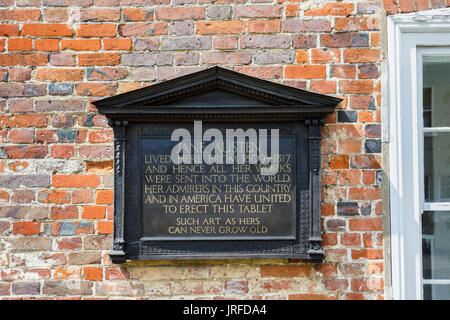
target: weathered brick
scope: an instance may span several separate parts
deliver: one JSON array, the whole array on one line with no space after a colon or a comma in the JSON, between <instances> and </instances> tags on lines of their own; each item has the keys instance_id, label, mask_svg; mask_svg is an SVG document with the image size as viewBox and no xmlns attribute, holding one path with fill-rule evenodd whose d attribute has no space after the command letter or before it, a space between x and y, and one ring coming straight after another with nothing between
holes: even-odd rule
<instances>
[{"instance_id":1,"label":"weathered brick","mask_svg":"<svg viewBox=\"0 0 450 320\"><path fill-rule=\"evenodd\" d=\"M232 52L205 52L202 56L202 63L211 64L217 64L221 63L228 64L247 64L251 62L251 53L247 51L236 51Z\"/></svg>"},{"instance_id":2,"label":"weathered brick","mask_svg":"<svg viewBox=\"0 0 450 320\"><path fill-rule=\"evenodd\" d=\"M279 49L284 48L289 48L291 39L289 36L262 35L243 35L240 39L241 48L275 48Z\"/></svg>"},{"instance_id":3,"label":"weathered brick","mask_svg":"<svg viewBox=\"0 0 450 320\"><path fill-rule=\"evenodd\" d=\"M49 280L45 281L42 290L43 294L60 296L71 295L91 295L93 291L92 288L93 284L89 281L83 281L71 279L70 281L53 280Z\"/></svg>"},{"instance_id":4,"label":"weathered brick","mask_svg":"<svg viewBox=\"0 0 450 320\"><path fill-rule=\"evenodd\" d=\"M137 23L132 23L121 25L119 25L118 30L119 35L123 37L136 36L143 36L160 35L167 34L168 28L168 24L165 22L158 22L154 23L150 22L142 23L144 22L135 22Z\"/></svg>"},{"instance_id":5,"label":"weathered brick","mask_svg":"<svg viewBox=\"0 0 450 320\"><path fill-rule=\"evenodd\" d=\"M282 20L282 31L285 32L293 33L314 32L328 32L332 31L331 23L327 20L310 20L291 19L287 20ZM327 35L326 33L322 35Z\"/></svg>"},{"instance_id":6,"label":"weathered brick","mask_svg":"<svg viewBox=\"0 0 450 320\"><path fill-rule=\"evenodd\" d=\"M294 65L290 66L286 66L285 69L285 77L289 79L295 79L299 78L304 79L324 79L326 75L326 66L314 65Z\"/></svg>"},{"instance_id":7,"label":"weathered brick","mask_svg":"<svg viewBox=\"0 0 450 320\"><path fill-rule=\"evenodd\" d=\"M97 264L101 263L101 253L99 252L83 251L85 252L77 252L69 253L68 256L68 263L71 265L80 265Z\"/></svg>"},{"instance_id":8,"label":"weathered brick","mask_svg":"<svg viewBox=\"0 0 450 320\"><path fill-rule=\"evenodd\" d=\"M41 291L41 286L40 282L13 282L11 287L13 295L40 295Z\"/></svg>"},{"instance_id":9,"label":"weathered brick","mask_svg":"<svg viewBox=\"0 0 450 320\"><path fill-rule=\"evenodd\" d=\"M294 60L294 53L293 51L285 50L266 50L262 51L258 51L253 54L255 64L288 64L293 62Z\"/></svg>"},{"instance_id":10,"label":"weathered brick","mask_svg":"<svg viewBox=\"0 0 450 320\"><path fill-rule=\"evenodd\" d=\"M227 21L218 21L196 22L196 30L197 34L239 34L243 33L245 28L245 23L242 21L231 20Z\"/></svg>"},{"instance_id":11,"label":"weathered brick","mask_svg":"<svg viewBox=\"0 0 450 320\"><path fill-rule=\"evenodd\" d=\"M168 65L172 64L173 59L172 55L167 53L152 52L150 53L136 53L124 54L122 57L122 61L123 65L130 66L141 66L164 65Z\"/></svg>"},{"instance_id":12,"label":"weathered brick","mask_svg":"<svg viewBox=\"0 0 450 320\"><path fill-rule=\"evenodd\" d=\"M161 49L164 50L204 50L211 49L211 38L207 36L198 36L194 37L186 37L164 38L161 41Z\"/></svg>"},{"instance_id":13,"label":"weathered brick","mask_svg":"<svg viewBox=\"0 0 450 320\"><path fill-rule=\"evenodd\" d=\"M155 15L156 19L161 20L178 20L199 19L203 19L205 16L204 7L168 7L158 6L155 11Z\"/></svg>"},{"instance_id":14,"label":"weathered brick","mask_svg":"<svg viewBox=\"0 0 450 320\"><path fill-rule=\"evenodd\" d=\"M122 11L122 18L126 21L149 21L153 20L153 13L155 13L151 10L146 10L139 8L123 8Z\"/></svg>"},{"instance_id":15,"label":"weathered brick","mask_svg":"<svg viewBox=\"0 0 450 320\"><path fill-rule=\"evenodd\" d=\"M210 5L206 7L206 18L213 20L227 20L231 18L231 6L217 5Z\"/></svg>"},{"instance_id":16,"label":"weathered brick","mask_svg":"<svg viewBox=\"0 0 450 320\"><path fill-rule=\"evenodd\" d=\"M97 22L118 21L120 20L120 9L110 8L82 8L76 9L71 11L71 17L73 21L93 21Z\"/></svg>"},{"instance_id":17,"label":"weathered brick","mask_svg":"<svg viewBox=\"0 0 450 320\"><path fill-rule=\"evenodd\" d=\"M367 34L363 33L358 33L346 32L348 33L324 34L320 34L320 43L322 47L344 48L347 47L365 47L369 46L369 38Z\"/></svg>"},{"instance_id":18,"label":"weathered brick","mask_svg":"<svg viewBox=\"0 0 450 320\"><path fill-rule=\"evenodd\" d=\"M17 65L30 66L40 66L47 65L48 61L48 53L37 52L39 53L10 53L0 54L0 65L5 66L13 66Z\"/></svg>"},{"instance_id":19,"label":"weathered brick","mask_svg":"<svg viewBox=\"0 0 450 320\"><path fill-rule=\"evenodd\" d=\"M282 13L282 6L278 5L235 5L233 8L233 13L234 17L243 18L251 18L268 17L266 18L275 17L281 17Z\"/></svg>"}]
</instances>

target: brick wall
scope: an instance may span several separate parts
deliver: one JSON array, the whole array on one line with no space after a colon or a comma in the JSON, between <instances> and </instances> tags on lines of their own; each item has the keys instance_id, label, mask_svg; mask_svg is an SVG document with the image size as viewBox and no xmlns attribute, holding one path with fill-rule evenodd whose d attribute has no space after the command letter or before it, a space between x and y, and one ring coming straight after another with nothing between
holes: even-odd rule
<instances>
[{"instance_id":1,"label":"brick wall","mask_svg":"<svg viewBox=\"0 0 450 320\"><path fill-rule=\"evenodd\" d=\"M445 1L394 0L329 2L286 0L1 0L0 19L0 298L11 299L35 297L52 299L133 298L179 298L183 297L276 299L383 299L385 286L383 240L381 124L381 38L380 29L386 9L389 14L446 6ZM91 101L131 90L209 67L218 65L251 75L319 93L334 95L344 98L339 111L329 116L323 131L323 243L327 258L320 264L283 260L249 260L129 262L123 266L112 265L106 252L112 247L113 213L112 133L105 118L97 113Z\"/></svg>"}]
</instances>

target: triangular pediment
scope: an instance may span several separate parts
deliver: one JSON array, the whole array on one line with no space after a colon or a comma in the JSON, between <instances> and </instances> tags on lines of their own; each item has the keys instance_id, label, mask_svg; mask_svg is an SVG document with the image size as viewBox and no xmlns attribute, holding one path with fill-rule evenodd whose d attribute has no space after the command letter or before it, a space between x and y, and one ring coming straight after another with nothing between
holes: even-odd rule
<instances>
[{"instance_id":1,"label":"triangular pediment","mask_svg":"<svg viewBox=\"0 0 450 320\"><path fill-rule=\"evenodd\" d=\"M93 102L100 112L112 117L128 114L143 114L173 112L182 112L189 111L190 113L216 111L221 110L225 112L235 112L243 108L259 112L263 112L277 106L299 111L307 112L311 111L324 112L331 112L342 99L310 92L265 80L260 79L219 67L214 67L209 69L193 73L143 88Z\"/></svg>"}]
</instances>

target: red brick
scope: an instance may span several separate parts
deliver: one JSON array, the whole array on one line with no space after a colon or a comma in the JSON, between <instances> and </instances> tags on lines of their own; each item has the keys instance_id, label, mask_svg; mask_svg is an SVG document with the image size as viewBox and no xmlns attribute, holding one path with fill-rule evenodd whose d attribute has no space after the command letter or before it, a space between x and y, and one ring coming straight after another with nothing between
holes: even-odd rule
<instances>
[{"instance_id":1,"label":"red brick","mask_svg":"<svg viewBox=\"0 0 450 320\"><path fill-rule=\"evenodd\" d=\"M247 24L247 31L251 33L277 33L281 31L281 21L279 20L249 20Z\"/></svg>"},{"instance_id":2,"label":"red brick","mask_svg":"<svg viewBox=\"0 0 450 320\"><path fill-rule=\"evenodd\" d=\"M58 188L96 188L100 183L100 177L96 175L52 175L52 186Z\"/></svg>"},{"instance_id":3,"label":"red brick","mask_svg":"<svg viewBox=\"0 0 450 320\"><path fill-rule=\"evenodd\" d=\"M326 76L326 66L316 65L294 65L290 66L285 66L285 77L288 79L324 79Z\"/></svg>"},{"instance_id":4,"label":"red brick","mask_svg":"<svg viewBox=\"0 0 450 320\"><path fill-rule=\"evenodd\" d=\"M120 9L112 8L83 8L81 9L77 9L77 13L74 17L76 21L92 21L96 22L113 21L120 21Z\"/></svg>"},{"instance_id":5,"label":"red brick","mask_svg":"<svg viewBox=\"0 0 450 320\"><path fill-rule=\"evenodd\" d=\"M349 284L347 279L332 279L328 280L325 280L325 288L328 290L332 291L341 290L345 290L347 289Z\"/></svg>"},{"instance_id":6,"label":"red brick","mask_svg":"<svg viewBox=\"0 0 450 320\"><path fill-rule=\"evenodd\" d=\"M1 24L0 27L0 36L19 36L20 33L19 28L19 24Z\"/></svg>"},{"instance_id":7,"label":"red brick","mask_svg":"<svg viewBox=\"0 0 450 320\"><path fill-rule=\"evenodd\" d=\"M336 81L324 80L314 80L316 81L311 81L310 90L311 92L315 92L321 94L335 94L337 89L337 86Z\"/></svg>"},{"instance_id":8,"label":"red brick","mask_svg":"<svg viewBox=\"0 0 450 320\"><path fill-rule=\"evenodd\" d=\"M196 25L197 34L240 34L244 32L245 27L245 23L242 21L208 21L206 22L197 22Z\"/></svg>"},{"instance_id":9,"label":"red brick","mask_svg":"<svg viewBox=\"0 0 450 320\"><path fill-rule=\"evenodd\" d=\"M338 178L339 184L344 185L353 185L360 184L361 178L361 172L358 170L346 170L344 171L340 171L338 174Z\"/></svg>"},{"instance_id":10,"label":"red brick","mask_svg":"<svg viewBox=\"0 0 450 320\"><path fill-rule=\"evenodd\" d=\"M236 36L215 36L213 40L213 48L221 50L226 49L237 49L238 45L238 37Z\"/></svg>"},{"instance_id":11,"label":"red brick","mask_svg":"<svg viewBox=\"0 0 450 320\"><path fill-rule=\"evenodd\" d=\"M17 130L11 130L9 133L9 138L11 143L33 143L34 141L34 130L32 129L19 129Z\"/></svg>"},{"instance_id":12,"label":"red brick","mask_svg":"<svg viewBox=\"0 0 450 320\"><path fill-rule=\"evenodd\" d=\"M83 267L83 271L84 277L85 280L98 281L102 280L103 276L103 268L101 267Z\"/></svg>"},{"instance_id":13,"label":"red brick","mask_svg":"<svg viewBox=\"0 0 450 320\"><path fill-rule=\"evenodd\" d=\"M111 96L116 94L117 90L117 84L115 83L100 83L92 82L90 83L81 83L76 85L75 88L76 93L81 96L96 96L100 97L105 96Z\"/></svg>"},{"instance_id":14,"label":"red brick","mask_svg":"<svg viewBox=\"0 0 450 320\"><path fill-rule=\"evenodd\" d=\"M309 51L307 50L300 50L296 52L296 62L300 64L307 63L309 63Z\"/></svg>"},{"instance_id":15,"label":"red brick","mask_svg":"<svg viewBox=\"0 0 450 320\"><path fill-rule=\"evenodd\" d=\"M35 200L35 192L32 190L14 190L11 202L16 203L30 203Z\"/></svg>"},{"instance_id":16,"label":"red brick","mask_svg":"<svg viewBox=\"0 0 450 320\"><path fill-rule=\"evenodd\" d=\"M46 203L64 204L70 202L70 196L69 192L60 190L50 190L48 191L43 191L39 192L38 199L39 202Z\"/></svg>"},{"instance_id":17,"label":"red brick","mask_svg":"<svg viewBox=\"0 0 450 320\"><path fill-rule=\"evenodd\" d=\"M333 246L337 245L338 241L337 238L337 234L335 233L331 233L327 232L329 233L322 234L322 246Z\"/></svg>"},{"instance_id":18,"label":"red brick","mask_svg":"<svg viewBox=\"0 0 450 320\"><path fill-rule=\"evenodd\" d=\"M371 80L341 80L343 81L339 81L339 84L340 92L346 94L366 94L373 93L374 89L373 81Z\"/></svg>"},{"instance_id":19,"label":"red brick","mask_svg":"<svg viewBox=\"0 0 450 320\"><path fill-rule=\"evenodd\" d=\"M367 291L383 291L384 289L384 283L383 279L372 278L370 279L352 279L351 282L351 290L356 292Z\"/></svg>"},{"instance_id":20,"label":"red brick","mask_svg":"<svg viewBox=\"0 0 450 320\"><path fill-rule=\"evenodd\" d=\"M349 167L349 159L347 155L335 155L331 157L330 164L330 169L348 169Z\"/></svg>"},{"instance_id":21,"label":"red brick","mask_svg":"<svg viewBox=\"0 0 450 320\"><path fill-rule=\"evenodd\" d=\"M3 21L38 21L41 15L39 9L20 9L14 8L16 9L0 9L0 20Z\"/></svg>"},{"instance_id":22,"label":"red brick","mask_svg":"<svg viewBox=\"0 0 450 320\"><path fill-rule=\"evenodd\" d=\"M192 20L204 19L205 16L204 11L204 7L168 7L158 6L155 11L155 15L156 19L161 20L187 20L194 19Z\"/></svg>"},{"instance_id":23,"label":"red brick","mask_svg":"<svg viewBox=\"0 0 450 320\"><path fill-rule=\"evenodd\" d=\"M48 147L46 146L31 145L27 145L25 146L7 146L4 148L7 154L9 159L41 159L46 157L48 153Z\"/></svg>"},{"instance_id":24,"label":"red brick","mask_svg":"<svg viewBox=\"0 0 450 320\"><path fill-rule=\"evenodd\" d=\"M339 18L335 18L335 31L362 31L379 30L380 27L379 18L374 16L370 16L368 17L353 17Z\"/></svg>"},{"instance_id":25,"label":"red brick","mask_svg":"<svg viewBox=\"0 0 450 320\"><path fill-rule=\"evenodd\" d=\"M93 201L93 194L92 190L73 190L72 193L72 203L75 204L88 203L92 203Z\"/></svg>"},{"instance_id":26,"label":"red brick","mask_svg":"<svg viewBox=\"0 0 450 320\"><path fill-rule=\"evenodd\" d=\"M349 3L326 3L323 7L317 8L313 8L305 11L305 16L320 16L341 15L348 15L352 13L354 7L353 4Z\"/></svg>"},{"instance_id":27,"label":"red brick","mask_svg":"<svg viewBox=\"0 0 450 320\"><path fill-rule=\"evenodd\" d=\"M332 66L331 67L331 76L333 77L347 79L354 79L356 76L356 66L352 65L334 65Z\"/></svg>"},{"instance_id":28,"label":"red brick","mask_svg":"<svg viewBox=\"0 0 450 320\"><path fill-rule=\"evenodd\" d=\"M114 197L114 193L113 190L97 190L96 193L96 203L99 204L113 204Z\"/></svg>"},{"instance_id":29,"label":"red brick","mask_svg":"<svg viewBox=\"0 0 450 320\"><path fill-rule=\"evenodd\" d=\"M35 39L35 50L40 51L59 51L59 39Z\"/></svg>"},{"instance_id":30,"label":"red brick","mask_svg":"<svg viewBox=\"0 0 450 320\"><path fill-rule=\"evenodd\" d=\"M78 65L81 66L94 66L99 65L101 66L116 65L120 63L120 54L115 52L113 53L80 53L78 59Z\"/></svg>"},{"instance_id":31,"label":"red brick","mask_svg":"<svg viewBox=\"0 0 450 320\"><path fill-rule=\"evenodd\" d=\"M320 264L314 265L314 270L319 273L324 277L332 277L337 275L338 269L337 265L333 264L322 263Z\"/></svg>"},{"instance_id":32,"label":"red brick","mask_svg":"<svg viewBox=\"0 0 450 320\"><path fill-rule=\"evenodd\" d=\"M341 59L341 54L339 49L328 49L330 50L319 49L313 48L315 49L311 49L311 63L323 64L332 63L339 63Z\"/></svg>"},{"instance_id":33,"label":"red brick","mask_svg":"<svg viewBox=\"0 0 450 320\"><path fill-rule=\"evenodd\" d=\"M46 21L51 22L64 22L68 20L68 14L67 9L63 8L53 8L49 9L45 9L45 14Z\"/></svg>"},{"instance_id":34,"label":"red brick","mask_svg":"<svg viewBox=\"0 0 450 320\"><path fill-rule=\"evenodd\" d=\"M78 217L78 210L76 206L67 206L65 207L51 207L51 219L55 220L64 219L77 219Z\"/></svg>"},{"instance_id":35,"label":"red brick","mask_svg":"<svg viewBox=\"0 0 450 320\"><path fill-rule=\"evenodd\" d=\"M345 63L361 63L376 62L380 60L380 50L378 49L355 49L351 48L353 49L344 49L344 53L343 58Z\"/></svg>"},{"instance_id":36,"label":"red brick","mask_svg":"<svg viewBox=\"0 0 450 320\"><path fill-rule=\"evenodd\" d=\"M156 35L167 34L168 26L167 22L147 23L136 22L138 23L131 23L127 24L119 25L118 31L119 35L123 37L136 36L141 36Z\"/></svg>"},{"instance_id":37,"label":"red brick","mask_svg":"<svg viewBox=\"0 0 450 320\"><path fill-rule=\"evenodd\" d=\"M116 32L117 26L116 24L81 24L76 26L76 36L79 37L112 37L116 36Z\"/></svg>"},{"instance_id":38,"label":"red brick","mask_svg":"<svg viewBox=\"0 0 450 320\"><path fill-rule=\"evenodd\" d=\"M130 279L130 274L128 270L124 267L106 267L105 270L105 279L108 280L126 280Z\"/></svg>"},{"instance_id":39,"label":"red brick","mask_svg":"<svg viewBox=\"0 0 450 320\"><path fill-rule=\"evenodd\" d=\"M48 61L48 53L6 53L0 55L0 65L5 66L23 65L24 66L40 66L47 65Z\"/></svg>"},{"instance_id":40,"label":"red brick","mask_svg":"<svg viewBox=\"0 0 450 320\"><path fill-rule=\"evenodd\" d=\"M72 36L72 26L69 24L56 24L41 23L37 24L24 24L22 28L22 35L47 36Z\"/></svg>"},{"instance_id":41,"label":"red brick","mask_svg":"<svg viewBox=\"0 0 450 320\"><path fill-rule=\"evenodd\" d=\"M101 42L100 39L64 39L62 40L61 41L61 50L65 50L68 49L78 51L96 51L100 50L101 46Z\"/></svg>"},{"instance_id":42,"label":"red brick","mask_svg":"<svg viewBox=\"0 0 450 320\"><path fill-rule=\"evenodd\" d=\"M69 81L83 81L83 74L84 70L82 69L66 68L62 69L56 68L41 68L36 70L35 77L37 81L50 81L54 82Z\"/></svg>"},{"instance_id":43,"label":"red brick","mask_svg":"<svg viewBox=\"0 0 450 320\"><path fill-rule=\"evenodd\" d=\"M56 247L57 250L78 250L82 248L82 242L81 237L73 237L67 238L66 237L59 239L55 239Z\"/></svg>"},{"instance_id":44,"label":"red brick","mask_svg":"<svg viewBox=\"0 0 450 320\"><path fill-rule=\"evenodd\" d=\"M32 50L32 39L30 38L9 38L8 41L8 50L11 51L28 51Z\"/></svg>"},{"instance_id":45,"label":"red brick","mask_svg":"<svg viewBox=\"0 0 450 320\"><path fill-rule=\"evenodd\" d=\"M59 267L54 270L54 279L80 279L81 277L81 267L75 266L71 266L67 267Z\"/></svg>"},{"instance_id":46,"label":"red brick","mask_svg":"<svg viewBox=\"0 0 450 320\"><path fill-rule=\"evenodd\" d=\"M340 153L344 153L348 154L355 153L360 153L361 151L361 140L340 140L338 143L338 149Z\"/></svg>"},{"instance_id":47,"label":"red brick","mask_svg":"<svg viewBox=\"0 0 450 320\"><path fill-rule=\"evenodd\" d=\"M281 66L238 66L234 68L235 71L246 74L251 76L260 78L265 79L273 80L282 78L283 71L283 67Z\"/></svg>"},{"instance_id":48,"label":"red brick","mask_svg":"<svg viewBox=\"0 0 450 320\"><path fill-rule=\"evenodd\" d=\"M351 157L351 165L353 168L364 169L377 169L381 168L381 159L379 155L355 155Z\"/></svg>"},{"instance_id":49,"label":"red brick","mask_svg":"<svg viewBox=\"0 0 450 320\"><path fill-rule=\"evenodd\" d=\"M85 219L104 219L106 215L106 207L104 206L85 206L84 208L83 206L82 218Z\"/></svg>"},{"instance_id":50,"label":"red brick","mask_svg":"<svg viewBox=\"0 0 450 320\"><path fill-rule=\"evenodd\" d=\"M40 233L41 222L27 221L18 221L13 223L13 234L32 235L36 235Z\"/></svg>"},{"instance_id":51,"label":"red brick","mask_svg":"<svg viewBox=\"0 0 450 320\"><path fill-rule=\"evenodd\" d=\"M68 159L74 156L74 146L72 145L52 145L50 148L51 152L50 153L53 158Z\"/></svg>"},{"instance_id":52,"label":"red brick","mask_svg":"<svg viewBox=\"0 0 450 320\"><path fill-rule=\"evenodd\" d=\"M345 234L341 234L341 238L340 241L341 245L348 246L360 246L361 244L361 235L357 233L343 233Z\"/></svg>"},{"instance_id":53,"label":"red brick","mask_svg":"<svg viewBox=\"0 0 450 320\"><path fill-rule=\"evenodd\" d=\"M257 18L264 17L268 18L273 17L282 17L282 6L278 5L235 5L233 8L233 13L234 17L243 18Z\"/></svg>"},{"instance_id":54,"label":"red brick","mask_svg":"<svg viewBox=\"0 0 450 320\"><path fill-rule=\"evenodd\" d=\"M112 39L107 38L103 39L103 44L104 50L131 50L132 44L132 40L131 38L125 39Z\"/></svg>"},{"instance_id":55,"label":"red brick","mask_svg":"<svg viewBox=\"0 0 450 320\"><path fill-rule=\"evenodd\" d=\"M100 234L112 234L113 232L113 222L111 221L98 221L97 226L97 233Z\"/></svg>"},{"instance_id":56,"label":"red brick","mask_svg":"<svg viewBox=\"0 0 450 320\"><path fill-rule=\"evenodd\" d=\"M382 218L355 218L349 220L349 230L352 231L382 231L383 227L382 226ZM362 199L365 200L372 200L368 198L366 199Z\"/></svg>"},{"instance_id":57,"label":"red brick","mask_svg":"<svg viewBox=\"0 0 450 320\"><path fill-rule=\"evenodd\" d=\"M286 4L285 9L285 10L286 17L293 17L297 16L299 8L299 5L293 4Z\"/></svg>"},{"instance_id":58,"label":"red brick","mask_svg":"<svg viewBox=\"0 0 450 320\"><path fill-rule=\"evenodd\" d=\"M153 20L153 11L149 10L145 10L138 8L123 8L122 11L122 18L126 21L149 21Z\"/></svg>"}]
</instances>

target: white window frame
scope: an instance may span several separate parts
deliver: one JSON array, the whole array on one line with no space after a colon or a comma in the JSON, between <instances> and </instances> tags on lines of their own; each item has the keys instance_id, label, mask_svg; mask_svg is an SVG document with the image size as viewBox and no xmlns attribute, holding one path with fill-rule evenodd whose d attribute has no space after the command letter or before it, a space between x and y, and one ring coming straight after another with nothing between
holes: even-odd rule
<instances>
[{"instance_id":1,"label":"white window frame","mask_svg":"<svg viewBox=\"0 0 450 320\"><path fill-rule=\"evenodd\" d=\"M450 9L446 8L415 13L395 15L388 17L388 60L389 66L388 105L389 163L390 214L391 274L392 288L391 295L393 299L422 299L423 295L422 290L423 283L422 276L422 252L421 215L424 209L429 210L441 210L450 209L450 203L424 203L423 162L422 94L418 89L422 87L422 55L432 52L450 54ZM433 279L425 283L436 283Z\"/></svg>"}]
</instances>

